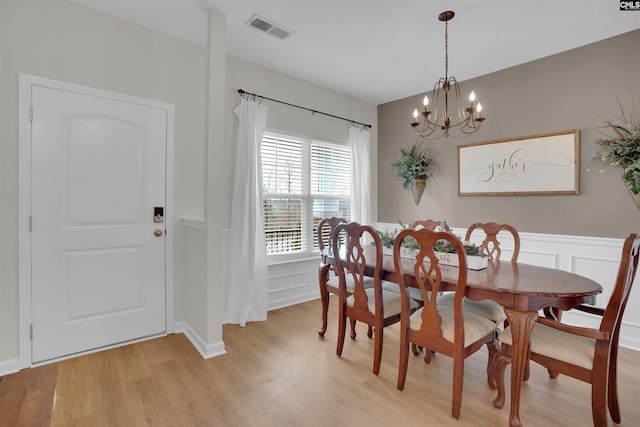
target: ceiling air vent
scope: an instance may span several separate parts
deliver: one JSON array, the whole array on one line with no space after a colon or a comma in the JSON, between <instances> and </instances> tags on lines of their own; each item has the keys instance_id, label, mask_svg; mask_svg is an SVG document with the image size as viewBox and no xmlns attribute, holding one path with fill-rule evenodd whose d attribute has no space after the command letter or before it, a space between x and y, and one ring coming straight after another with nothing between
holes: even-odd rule
<instances>
[{"instance_id":1,"label":"ceiling air vent","mask_svg":"<svg viewBox=\"0 0 640 427\"><path fill-rule=\"evenodd\" d=\"M263 32L267 33L276 37L283 40L289 37L293 32L287 29L280 25L266 19L256 14L254 14L245 24L248 25Z\"/></svg>"}]
</instances>

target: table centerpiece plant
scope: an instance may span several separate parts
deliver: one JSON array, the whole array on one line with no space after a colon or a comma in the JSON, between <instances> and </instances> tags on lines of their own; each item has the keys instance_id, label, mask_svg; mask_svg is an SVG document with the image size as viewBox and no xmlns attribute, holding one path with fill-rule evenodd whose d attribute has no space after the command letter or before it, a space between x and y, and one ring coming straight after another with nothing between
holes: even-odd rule
<instances>
[{"instance_id":1,"label":"table centerpiece plant","mask_svg":"<svg viewBox=\"0 0 640 427\"><path fill-rule=\"evenodd\" d=\"M605 119L605 129L610 130L609 134L603 133L603 137L596 140L598 149L592 158L613 167L621 166L623 170L622 178L638 207L640 207L640 100L632 96L631 109L630 114L626 115L619 99L618 104L622 113L616 117L620 123Z\"/></svg>"},{"instance_id":2,"label":"table centerpiece plant","mask_svg":"<svg viewBox=\"0 0 640 427\"><path fill-rule=\"evenodd\" d=\"M378 230L379 229L376 230L380 238L383 248L389 249L393 247L395 240L396 235L397 237L398 231L397 229L396 229L392 231L384 230Z\"/></svg>"},{"instance_id":3,"label":"table centerpiece plant","mask_svg":"<svg viewBox=\"0 0 640 427\"><path fill-rule=\"evenodd\" d=\"M467 257L468 268L476 270L482 269L487 267L487 256L476 244L466 241L462 241ZM438 256L439 260L442 264L457 266L457 258L450 255L456 253L455 249L447 240L437 240L434 250ZM396 237L399 232L397 228L392 231L386 230L376 230L380 237L383 248L383 254L392 255L392 250ZM409 236L402 242L401 256L405 258L411 258L415 257L420 247L415 239ZM408 227L398 219L398 222L403 230Z\"/></svg>"},{"instance_id":4,"label":"table centerpiece plant","mask_svg":"<svg viewBox=\"0 0 640 427\"><path fill-rule=\"evenodd\" d=\"M399 229L394 229L393 231L385 230L376 230L381 240L381 243L383 247L383 251L386 249L385 253L391 254L393 246L395 242L395 238L399 233ZM415 250L419 249L419 246L415 240L411 237L407 237L402 244L402 248L404 249L403 253L407 250ZM398 222L402 230L409 228L407 225L403 224L401 220L397 219Z\"/></svg>"},{"instance_id":5,"label":"table centerpiece plant","mask_svg":"<svg viewBox=\"0 0 640 427\"><path fill-rule=\"evenodd\" d=\"M393 231L385 230L380 230L376 229L381 241L383 248L388 249L392 249L395 242L395 238L399 233L399 229L394 229ZM417 242L415 242L415 239L410 238L403 242L403 247L412 246L413 241L413 249L417 249ZM403 231L407 227L398 217L397 221Z\"/></svg>"},{"instance_id":6,"label":"table centerpiece plant","mask_svg":"<svg viewBox=\"0 0 640 427\"><path fill-rule=\"evenodd\" d=\"M475 244L468 241L464 241L462 242L467 258L467 268L474 270L478 270L486 268L488 263L488 258L486 254L481 251L480 247ZM450 242L445 240L440 240L436 242L434 249L437 253L440 263L447 265L458 266L458 258L451 255L456 253L456 250Z\"/></svg>"},{"instance_id":7,"label":"table centerpiece plant","mask_svg":"<svg viewBox=\"0 0 640 427\"><path fill-rule=\"evenodd\" d=\"M462 241L467 256L471 256L488 257L485 253L481 252L480 247L475 244L468 241ZM444 240L438 240L434 249L435 251L446 253L456 253L456 251L452 244L448 241Z\"/></svg>"}]
</instances>

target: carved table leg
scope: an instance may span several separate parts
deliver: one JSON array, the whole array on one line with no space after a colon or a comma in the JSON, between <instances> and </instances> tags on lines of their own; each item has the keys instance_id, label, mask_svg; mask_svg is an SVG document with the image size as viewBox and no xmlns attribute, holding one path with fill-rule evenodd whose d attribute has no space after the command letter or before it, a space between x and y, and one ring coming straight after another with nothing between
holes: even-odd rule
<instances>
[{"instance_id":1,"label":"carved table leg","mask_svg":"<svg viewBox=\"0 0 640 427\"><path fill-rule=\"evenodd\" d=\"M529 350L531 334L538 318L538 311L524 311L505 308L505 312L512 332L513 344L511 383L511 403L509 423L511 427L518 427L522 426L519 416L520 395L526 368L529 358Z\"/></svg>"}]
</instances>

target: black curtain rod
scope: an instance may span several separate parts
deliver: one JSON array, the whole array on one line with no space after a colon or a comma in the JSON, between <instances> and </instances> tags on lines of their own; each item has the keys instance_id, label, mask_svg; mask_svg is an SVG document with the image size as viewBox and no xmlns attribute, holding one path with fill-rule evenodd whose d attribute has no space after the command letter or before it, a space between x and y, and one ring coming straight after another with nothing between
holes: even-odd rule
<instances>
[{"instance_id":1,"label":"black curtain rod","mask_svg":"<svg viewBox=\"0 0 640 427\"><path fill-rule=\"evenodd\" d=\"M248 95L263 99L272 101L276 102L293 107L309 111L315 114L315 113L320 114L352 123L359 125L361 125L366 128L372 128L372 125L366 124L349 119L315 110L305 107L274 99L252 93L247 92L239 88L237 92L241 95Z\"/></svg>"}]
</instances>

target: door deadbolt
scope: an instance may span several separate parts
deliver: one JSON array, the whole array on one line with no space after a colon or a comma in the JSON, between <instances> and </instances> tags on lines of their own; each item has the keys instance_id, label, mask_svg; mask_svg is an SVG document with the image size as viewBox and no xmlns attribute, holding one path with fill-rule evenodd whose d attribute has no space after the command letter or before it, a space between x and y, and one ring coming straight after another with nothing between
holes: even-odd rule
<instances>
[{"instance_id":1,"label":"door deadbolt","mask_svg":"<svg viewBox=\"0 0 640 427\"><path fill-rule=\"evenodd\" d=\"M157 223L161 223L164 222L164 208L162 207L154 207L153 210L153 222Z\"/></svg>"}]
</instances>

